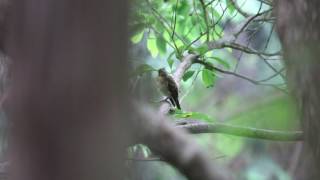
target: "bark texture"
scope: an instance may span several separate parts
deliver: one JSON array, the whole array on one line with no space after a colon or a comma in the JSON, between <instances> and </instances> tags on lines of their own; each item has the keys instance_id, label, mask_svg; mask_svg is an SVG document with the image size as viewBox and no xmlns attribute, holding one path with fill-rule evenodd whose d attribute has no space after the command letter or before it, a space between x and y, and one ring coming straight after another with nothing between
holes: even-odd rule
<instances>
[{"instance_id":1,"label":"bark texture","mask_svg":"<svg viewBox=\"0 0 320 180\"><path fill-rule=\"evenodd\" d=\"M123 157L127 141L123 120L128 119L128 112L126 107L127 93L126 59L127 45L126 28L127 24L126 19L127 5L125 0L109 0L105 1L95 0L88 1L82 0L75 1L69 0L60 1L52 0L33 0L27 1L15 0L12 5L12 18L10 22L10 33L6 46L8 52L13 61L13 82L9 97L10 118L13 122L11 149L11 161L10 180L51 180L55 179L64 180L112 179L117 180L123 178Z\"/></svg>"},{"instance_id":2,"label":"bark texture","mask_svg":"<svg viewBox=\"0 0 320 180\"><path fill-rule=\"evenodd\" d=\"M308 171L303 179L318 179L320 178L318 170L320 167L320 74L319 76L320 68L320 10L320 1L316 0L279 0L277 3L277 27L283 46L285 63L287 68L287 77L291 88L298 102L301 112L301 116L304 134L305 134L305 158L310 155L309 160L309 166Z\"/></svg>"}]
</instances>

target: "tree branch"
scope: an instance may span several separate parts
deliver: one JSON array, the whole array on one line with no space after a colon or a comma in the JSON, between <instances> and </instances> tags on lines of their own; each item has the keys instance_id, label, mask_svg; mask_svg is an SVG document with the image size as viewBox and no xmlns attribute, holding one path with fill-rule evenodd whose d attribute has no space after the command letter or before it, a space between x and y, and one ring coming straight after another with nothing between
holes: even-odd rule
<instances>
[{"instance_id":1,"label":"tree branch","mask_svg":"<svg viewBox=\"0 0 320 180\"><path fill-rule=\"evenodd\" d=\"M260 52L245 46L239 44L234 42L226 41L222 40L224 41L220 41L210 42L208 44L208 48L209 50L218 49L226 48L226 47L242 51L243 52L250 54L260 55L267 56L277 56L282 54L279 50L279 52L270 53L264 52Z\"/></svg>"},{"instance_id":2,"label":"tree branch","mask_svg":"<svg viewBox=\"0 0 320 180\"><path fill-rule=\"evenodd\" d=\"M272 11L272 8L268 10L264 11L248 17L241 23L235 27L232 33L224 35L221 39L213 41L211 41L207 43L208 49L209 50L226 48L230 48L238 50L249 54L253 54L263 56L273 56L282 55L282 52L269 53L265 52L261 52L242 45L235 42L238 36L245 31L249 24L259 17Z\"/></svg>"},{"instance_id":3,"label":"tree branch","mask_svg":"<svg viewBox=\"0 0 320 180\"><path fill-rule=\"evenodd\" d=\"M257 139L261 139L279 141L302 141L303 139L303 132L301 131L290 131L292 132L287 131L271 130L252 128L233 125L220 123L207 123L194 120L192 121L182 121L177 123L177 127L180 128L188 130L189 132L194 134L207 133L217 133L233 135L237 136L253 138Z\"/></svg>"},{"instance_id":4,"label":"tree branch","mask_svg":"<svg viewBox=\"0 0 320 180\"><path fill-rule=\"evenodd\" d=\"M214 70L221 73L229 75L233 75L234 76L245 80L253 84L258 85L270 86L277 89L282 91L283 93L288 94L288 92L283 89L280 88L275 85L271 84L261 83L265 81L258 81L242 75L238 74L234 72L224 70L216 67L212 64L210 62L204 61L202 61L197 59L192 62L196 63L201 64L205 66L206 68L210 70Z\"/></svg>"},{"instance_id":5,"label":"tree branch","mask_svg":"<svg viewBox=\"0 0 320 180\"><path fill-rule=\"evenodd\" d=\"M224 168L218 168L210 159L206 154L184 130L175 128L175 126L169 123L173 121L171 120L163 114L158 114L147 107L141 107L141 104L135 106L138 114L136 123L138 131L136 133L143 144L147 145L152 151L161 157L162 159L171 164L179 170L191 180L228 180L233 179L229 173L224 173Z\"/></svg>"},{"instance_id":6,"label":"tree branch","mask_svg":"<svg viewBox=\"0 0 320 180\"><path fill-rule=\"evenodd\" d=\"M237 4L236 0L230 0L230 1L235 8L241 15L245 17L249 17L251 15L241 9L241 7Z\"/></svg>"},{"instance_id":7,"label":"tree branch","mask_svg":"<svg viewBox=\"0 0 320 180\"><path fill-rule=\"evenodd\" d=\"M258 81L260 82L264 82L268 81L281 74L285 69L283 68L281 69L274 74L264 79Z\"/></svg>"},{"instance_id":8,"label":"tree branch","mask_svg":"<svg viewBox=\"0 0 320 180\"><path fill-rule=\"evenodd\" d=\"M256 18L270 11L271 10L268 10L260 13L258 12L257 14L247 17L247 18L243 23L242 22L240 26L237 26L239 27L234 29L238 30L238 32L237 32L233 35L237 37L240 33L242 33L244 30L250 23L251 22ZM259 10L260 12L260 9ZM240 27L240 30L239 28Z\"/></svg>"}]
</instances>

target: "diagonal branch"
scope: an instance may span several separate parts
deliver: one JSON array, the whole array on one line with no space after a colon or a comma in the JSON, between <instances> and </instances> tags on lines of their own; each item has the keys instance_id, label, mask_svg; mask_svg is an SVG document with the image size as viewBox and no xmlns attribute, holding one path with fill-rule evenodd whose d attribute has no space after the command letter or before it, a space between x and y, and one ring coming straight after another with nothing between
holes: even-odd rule
<instances>
[{"instance_id":1,"label":"diagonal branch","mask_svg":"<svg viewBox=\"0 0 320 180\"><path fill-rule=\"evenodd\" d=\"M252 22L257 18L272 11L272 9L267 10L262 12L259 12L256 14L248 17L241 23L237 26L236 27L234 31L234 34L232 34L236 37L246 29L251 22Z\"/></svg>"},{"instance_id":2,"label":"diagonal branch","mask_svg":"<svg viewBox=\"0 0 320 180\"><path fill-rule=\"evenodd\" d=\"M260 82L264 82L268 81L281 74L282 74L282 72L286 69L283 68L281 69L274 74L264 79L258 81Z\"/></svg>"},{"instance_id":3,"label":"diagonal branch","mask_svg":"<svg viewBox=\"0 0 320 180\"><path fill-rule=\"evenodd\" d=\"M234 49L250 54L260 55L267 56L277 56L282 55L281 51L275 52L273 53L261 52L250 48L234 42L227 41L226 42L224 38L222 41L217 41L208 43L208 49L211 50L215 49L230 48Z\"/></svg>"},{"instance_id":4,"label":"diagonal branch","mask_svg":"<svg viewBox=\"0 0 320 180\"><path fill-rule=\"evenodd\" d=\"M171 164L183 173L188 179L193 180L228 180L233 179L229 173L225 173L223 168L217 167L210 159L207 155L183 129L177 129L174 125L170 123L170 119L164 115L158 114L158 115L148 107L144 107L138 104L136 109L138 116L135 125L139 127L134 128L138 130L137 134L142 143L147 145L152 151L161 157L162 159Z\"/></svg>"},{"instance_id":5,"label":"diagonal branch","mask_svg":"<svg viewBox=\"0 0 320 180\"><path fill-rule=\"evenodd\" d=\"M234 28L233 32L226 34L220 39L219 40L211 41L207 43L208 48L208 52L210 50L216 49L229 48L235 49L249 54L253 54L261 56L275 56L283 54L280 51L278 52L273 53L261 52L251 48L242 45L235 42L238 36L245 31L251 22L252 22L263 15L270 13L272 11L272 7L271 9L264 11L248 17L243 22L239 24Z\"/></svg>"},{"instance_id":6,"label":"diagonal branch","mask_svg":"<svg viewBox=\"0 0 320 180\"><path fill-rule=\"evenodd\" d=\"M237 4L236 0L230 0L230 2L241 15L245 17L249 17L251 15L241 9L241 7Z\"/></svg>"}]
</instances>

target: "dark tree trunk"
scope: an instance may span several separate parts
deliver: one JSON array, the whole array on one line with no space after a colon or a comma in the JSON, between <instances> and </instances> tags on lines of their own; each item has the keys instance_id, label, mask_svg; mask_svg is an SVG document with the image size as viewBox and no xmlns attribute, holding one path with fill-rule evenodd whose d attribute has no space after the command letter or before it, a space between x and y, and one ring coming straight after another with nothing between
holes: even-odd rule
<instances>
[{"instance_id":1,"label":"dark tree trunk","mask_svg":"<svg viewBox=\"0 0 320 180\"><path fill-rule=\"evenodd\" d=\"M283 44L284 56L285 62L287 69L287 74L290 86L298 102L301 113L303 129L305 133L305 155L312 155L308 157L309 161L309 166L308 171L303 179L319 179L320 159L320 74L320 7L320 0L278 0L277 9L277 15L278 19L277 26L280 38Z\"/></svg>"},{"instance_id":2,"label":"dark tree trunk","mask_svg":"<svg viewBox=\"0 0 320 180\"><path fill-rule=\"evenodd\" d=\"M13 82L9 101L10 117L13 122L13 127L11 143L11 179L38 180L49 180L53 179L66 180L113 179L118 180L123 178L123 160L127 139L123 124L128 117L127 106L127 71L126 54L127 50L126 23L127 4L125 0L79 0L75 1L69 0L60 1L54 0L35 0L25 1L17 0L13 2L10 34L6 46L9 54L13 60Z\"/></svg>"}]
</instances>

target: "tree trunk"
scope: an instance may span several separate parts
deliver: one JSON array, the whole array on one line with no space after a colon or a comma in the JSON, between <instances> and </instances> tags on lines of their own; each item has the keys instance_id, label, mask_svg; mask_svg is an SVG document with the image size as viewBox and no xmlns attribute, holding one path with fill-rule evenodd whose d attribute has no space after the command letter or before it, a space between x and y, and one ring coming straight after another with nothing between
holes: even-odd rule
<instances>
[{"instance_id":1,"label":"tree trunk","mask_svg":"<svg viewBox=\"0 0 320 180\"><path fill-rule=\"evenodd\" d=\"M74 179L78 180L123 179L123 158L128 140L124 128L124 120L128 119L127 100L127 66L126 58L127 46L126 27L127 5L125 0L92 0L88 1L82 0L75 1L69 0L60 1L52 0L39 0L21 1L17 0L13 2L10 34L6 44L7 51L13 60L13 83L9 98L10 118L13 122L11 145L11 161L10 179L39 180L49 180L53 179L66 180Z\"/></svg>"},{"instance_id":2,"label":"tree trunk","mask_svg":"<svg viewBox=\"0 0 320 180\"><path fill-rule=\"evenodd\" d=\"M305 156L311 153L308 171L303 179L319 179L320 157L320 74L319 76L320 68L320 10L320 0L279 0L277 6L277 18L278 16L277 27L283 46L285 63L287 68L287 75L290 87L297 99L301 113L301 117L303 128L305 135Z\"/></svg>"}]
</instances>

